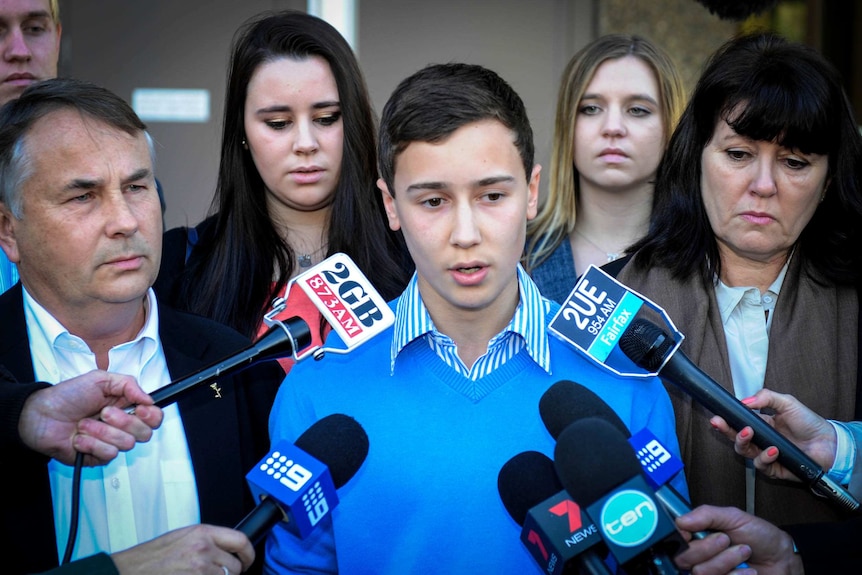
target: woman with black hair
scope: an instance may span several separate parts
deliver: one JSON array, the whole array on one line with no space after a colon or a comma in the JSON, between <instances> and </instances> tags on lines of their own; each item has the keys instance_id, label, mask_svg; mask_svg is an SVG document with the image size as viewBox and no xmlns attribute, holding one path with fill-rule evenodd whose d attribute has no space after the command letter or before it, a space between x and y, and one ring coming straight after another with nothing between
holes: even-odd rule
<instances>
[{"instance_id":1,"label":"woman with black hair","mask_svg":"<svg viewBox=\"0 0 862 575\"><path fill-rule=\"evenodd\" d=\"M648 235L633 247L634 254L618 274L618 279L662 305L685 337L681 350L713 378L742 400L764 387L793 395L819 414L835 420L856 420L859 370L858 346L860 246L862 225L862 139L837 72L817 51L770 34L739 37L722 46L709 60L675 132L657 173L653 214ZM757 477L722 435L710 429L708 412L679 390L669 386L693 504L734 505L780 525L838 518L828 501L814 497L799 485Z\"/></svg>"},{"instance_id":2,"label":"woman with black hair","mask_svg":"<svg viewBox=\"0 0 862 575\"><path fill-rule=\"evenodd\" d=\"M321 342L327 329L313 305L298 288L285 295L288 280L336 252L348 254L386 299L394 298L404 289L412 267L400 234L389 231L376 181L376 129L371 102L358 62L346 41L328 22L302 12L288 11L260 14L243 25L235 35L228 75L219 176L209 218L195 228L177 228L166 233L162 269L155 287L159 295L178 307L228 324L252 339L267 327L261 322L274 297L285 297L288 316L301 316L310 326L315 344Z\"/></svg>"}]
</instances>

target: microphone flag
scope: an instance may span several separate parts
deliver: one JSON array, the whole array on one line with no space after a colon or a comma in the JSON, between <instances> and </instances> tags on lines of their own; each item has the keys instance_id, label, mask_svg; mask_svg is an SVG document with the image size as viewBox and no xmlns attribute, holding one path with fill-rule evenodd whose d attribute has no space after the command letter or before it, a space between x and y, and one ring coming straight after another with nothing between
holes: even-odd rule
<instances>
[{"instance_id":1,"label":"microphone flag","mask_svg":"<svg viewBox=\"0 0 862 575\"><path fill-rule=\"evenodd\" d=\"M276 501L286 517L279 523L299 538L305 538L315 527L338 503L337 493L330 471L327 466L292 443L285 441L278 444L245 476L255 500L262 501L269 497Z\"/></svg>"},{"instance_id":2,"label":"microphone flag","mask_svg":"<svg viewBox=\"0 0 862 575\"><path fill-rule=\"evenodd\" d=\"M521 535L521 540L542 570L550 575L561 575L571 559L603 541L596 526L574 501L566 491L561 491L529 510L525 518Z\"/></svg>"},{"instance_id":3,"label":"microphone flag","mask_svg":"<svg viewBox=\"0 0 862 575\"><path fill-rule=\"evenodd\" d=\"M345 354L386 329L394 323L394 314L385 300L349 256L337 252L290 281L285 293L289 293L293 284L297 284L319 311L346 347L313 347L293 356L298 361L312 355L318 360L327 352ZM286 302L282 297L273 301L273 309L264 316L264 322L269 326L277 325L286 312Z\"/></svg>"},{"instance_id":4,"label":"microphone flag","mask_svg":"<svg viewBox=\"0 0 862 575\"><path fill-rule=\"evenodd\" d=\"M678 533L672 520L658 501L643 475L638 475L627 480L612 491L587 507L587 514L596 520L599 526L605 543L621 565L625 565L643 554L645 550L661 544L669 539L676 541ZM684 543L676 542L684 549Z\"/></svg>"},{"instance_id":5,"label":"microphone flag","mask_svg":"<svg viewBox=\"0 0 862 575\"><path fill-rule=\"evenodd\" d=\"M646 377L657 375L658 370L651 372L636 364L625 354L620 351L618 341L635 318L645 317L663 322L675 334L676 347L680 345L684 337L677 329L664 309L646 297L621 283L596 266L591 265L579 279L571 292L551 321L548 328L551 334L568 343L595 363L621 376Z\"/></svg>"}]
</instances>

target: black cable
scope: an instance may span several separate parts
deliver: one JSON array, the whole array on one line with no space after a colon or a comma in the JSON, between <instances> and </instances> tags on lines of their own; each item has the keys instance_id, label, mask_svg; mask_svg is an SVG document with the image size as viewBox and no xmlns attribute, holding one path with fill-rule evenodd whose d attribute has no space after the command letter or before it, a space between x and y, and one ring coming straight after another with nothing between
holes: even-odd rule
<instances>
[{"instance_id":1,"label":"black cable","mask_svg":"<svg viewBox=\"0 0 862 575\"><path fill-rule=\"evenodd\" d=\"M64 556L61 565L68 563L70 561L76 542L79 517L80 485L84 455L79 451L76 456L73 475L71 508L70 529Z\"/></svg>"}]
</instances>

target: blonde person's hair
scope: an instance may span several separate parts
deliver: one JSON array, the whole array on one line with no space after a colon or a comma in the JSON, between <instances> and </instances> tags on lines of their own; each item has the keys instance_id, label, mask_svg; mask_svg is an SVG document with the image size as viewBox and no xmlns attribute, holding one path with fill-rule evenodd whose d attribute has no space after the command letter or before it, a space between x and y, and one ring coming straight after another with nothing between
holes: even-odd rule
<instances>
[{"instance_id":1,"label":"blonde person's hair","mask_svg":"<svg viewBox=\"0 0 862 575\"><path fill-rule=\"evenodd\" d=\"M50 0L49 3L50 13L53 20L55 24L60 24L60 17L59 0Z\"/></svg>"},{"instance_id":2,"label":"blonde person's hair","mask_svg":"<svg viewBox=\"0 0 862 575\"><path fill-rule=\"evenodd\" d=\"M574 145L575 127L580 101L597 68L606 61L631 56L637 57L650 67L657 79L664 132L663 146L667 144L685 105L685 90L679 72L668 54L645 38L635 35L611 34L600 37L584 47L572 57L563 73L558 95L548 192L536 218L527 223L527 243L523 263L528 272L546 259L575 228L578 193L578 175L574 165Z\"/></svg>"}]
</instances>

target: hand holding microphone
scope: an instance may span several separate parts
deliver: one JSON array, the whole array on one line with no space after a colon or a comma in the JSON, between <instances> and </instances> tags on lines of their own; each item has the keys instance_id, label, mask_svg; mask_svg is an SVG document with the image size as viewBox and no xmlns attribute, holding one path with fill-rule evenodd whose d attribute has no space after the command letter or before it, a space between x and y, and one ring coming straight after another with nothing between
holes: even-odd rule
<instances>
[{"instance_id":1,"label":"hand holding microphone","mask_svg":"<svg viewBox=\"0 0 862 575\"><path fill-rule=\"evenodd\" d=\"M129 451L139 442L149 441L153 431L161 425L163 415L160 409L152 406L152 401L131 376L94 370L36 391L28 397L21 410L18 429L22 442L29 448L68 465L74 464L77 453L84 454L83 464L87 466L103 465L114 459L120 451ZM143 407L133 415L124 412L122 408L130 403L138 403Z\"/></svg>"},{"instance_id":2,"label":"hand holding microphone","mask_svg":"<svg viewBox=\"0 0 862 575\"><path fill-rule=\"evenodd\" d=\"M753 443L764 450L772 446L778 447L778 461L816 493L825 496L846 510L857 511L861 504L849 493L825 474L820 466L800 449L696 366L680 351L675 349L675 343L669 335L653 323L642 319L635 319L620 338L619 346L626 356L639 366L651 372L657 372L662 379L677 386L709 410L725 419L733 428L742 430L747 426L754 430Z\"/></svg>"},{"instance_id":3,"label":"hand holding microphone","mask_svg":"<svg viewBox=\"0 0 862 575\"><path fill-rule=\"evenodd\" d=\"M738 564L743 560L759 575L801 575L803 571L802 559L794 550L794 543L789 534L768 522L734 507L719 507L702 505L677 520L677 525L683 530L718 530L727 535L712 537L702 541L691 541L688 549L674 559L681 568L690 570L696 567L699 574L704 575L746 574L751 571L738 571Z\"/></svg>"},{"instance_id":4,"label":"hand holding microphone","mask_svg":"<svg viewBox=\"0 0 862 575\"><path fill-rule=\"evenodd\" d=\"M597 395L582 385L569 381L560 381L549 388L540 400L540 414L547 429L555 439L570 423L590 417L597 417L608 422L626 438L637 456L643 472L649 484L655 491L655 495L665 509L675 520L692 512L688 500L674 489L670 482L682 469L682 462L668 451L648 430L644 430L632 437L627 427L612 408ZM684 555L696 563L699 557L712 557L725 549L715 547L717 538L713 537L695 547L695 553ZM695 528L690 526L688 531L694 540L706 540L711 533L704 528ZM720 573L748 567L742 558ZM732 551L721 556L722 561L735 556Z\"/></svg>"},{"instance_id":5,"label":"hand holding microphone","mask_svg":"<svg viewBox=\"0 0 862 575\"><path fill-rule=\"evenodd\" d=\"M762 389L753 396L741 401L752 410L770 409L774 414L768 416L760 412L760 417L808 455L825 470L831 468L834 462L837 449L837 434L832 425L791 395L778 393L767 389ZM730 427L722 417L714 416L710 421L713 426L734 442L736 453L752 460L759 471L770 478L799 481L798 477L781 464L778 460L780 450L774 446L762 449L752 442L754 431L748 426L738 431Z\"/></svg>"}]
</instances>

